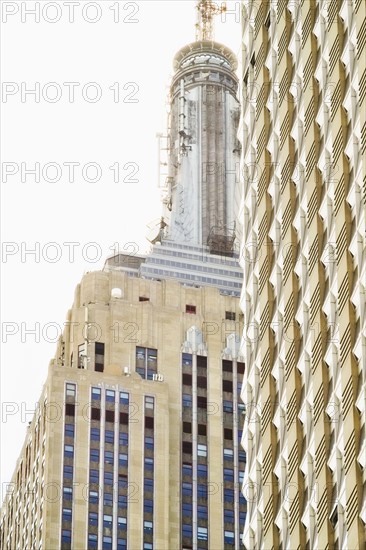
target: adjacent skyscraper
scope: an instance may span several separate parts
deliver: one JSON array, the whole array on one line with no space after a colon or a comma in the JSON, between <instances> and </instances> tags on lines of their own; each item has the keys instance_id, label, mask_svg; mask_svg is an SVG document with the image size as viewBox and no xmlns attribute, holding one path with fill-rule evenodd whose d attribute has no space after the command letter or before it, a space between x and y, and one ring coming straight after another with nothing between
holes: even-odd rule
<instances>
[{"instance_id":1,"label":"adjacent skyscraper","mask_svg":"<svg viewBox=\"0 0 366 550\"><path fill-rule=\"evenodd\" d=\"M240 492L246 457L240 445L243 406L239 401L244 365L239 350L243 321L239 308L242 273L235 250L235 162L240 151L235 137L239 115L235 55L225 47L210 40L214 3L203 0L198 3L200 39L179 51L175 59L176 72L171 87L171 123L169 135L169 172L165 187L165 213L151 253L147 256L120 254L108 260L103 271L86 274L76 290L73 305L67 316L67 326L51 364L37 412L31 424L1 516L0 546L5 550L36 548L41 550L72 549L155 550L239 548L246 514L246 503Z\"/></svg>"},{"instance_id":2,"label":"adjacent skyscraper","mask_svg":"<svg viewBox=\"0 0 366 550\"><path fill-rule=\"evenodd\" d=\"M365 118L366 108L366 14L364 0L246 1L242 2L243 42L243 112L242 117L244 194L240 217L243 222L243 254L244 282L241 303L246 325L244 354L246 367L242 395L247 408L243 437L247 458L244 492L248 500L248 513L244 533L245 548L320 549L331 548L356 550L365 547L366 503L366 324L365 312L366 274L365 232L366 132Z\"/></svg>"}]
</instances>

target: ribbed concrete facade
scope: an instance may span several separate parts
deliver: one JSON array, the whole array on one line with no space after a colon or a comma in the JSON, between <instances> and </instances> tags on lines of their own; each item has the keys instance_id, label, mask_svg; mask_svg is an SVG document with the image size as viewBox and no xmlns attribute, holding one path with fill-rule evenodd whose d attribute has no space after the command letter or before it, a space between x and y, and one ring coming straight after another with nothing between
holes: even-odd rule
<instances>
[{"instance_id":1,"label":"ribbed concrete facade","mask_svg":"<svg viewBox=\"0 0 366 550\"><path fill-rule=\"evenodd\" d=\"M355 550L365 547L366 503L366 441L365 437L366 361L365 291L366 285L365 221L366 73L366 5L364 1L283 0L255 2L244 0L242 4L243 40L243 109L240 130L243 140L242 171L244 178L244 193L241 212L242 221L244 282L241 302L245 323L243 351L246 366L242 395L247 410L243 434L243 445L247 454L244 493L249 503L243 541L247 549L294 548Z\"/></svg>"}]
</instances>

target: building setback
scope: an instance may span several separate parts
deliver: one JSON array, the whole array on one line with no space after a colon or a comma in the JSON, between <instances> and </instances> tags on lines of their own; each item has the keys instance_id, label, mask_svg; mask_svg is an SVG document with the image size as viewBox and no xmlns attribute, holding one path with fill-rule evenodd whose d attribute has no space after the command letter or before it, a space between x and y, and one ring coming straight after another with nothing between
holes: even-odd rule
<instances>
[{"instance_id":1,"label":"building setback","mask_svg":"<svg viewBox=\"0 0 366 550\"><path fill-rule=\"evenodd\" d=\"M240 132L243 136L243 155L244 193L240 215L243 225L243 257L244 280L241 303L246 325L252 328L252 334L245 334L243 352L246 366L242 394L247 410L243 433L243 445L248 455L244 483L249 504L243 539L247 549L333 548L355 550L365 547L366 503L366 436L365 432L366 368L366 329L365 306L366 275L365 228L366 134L365 130L366 52L366 3L362 0L264 1L242 1L243 45L243 105Z\"/></svg>"}]
</instances>

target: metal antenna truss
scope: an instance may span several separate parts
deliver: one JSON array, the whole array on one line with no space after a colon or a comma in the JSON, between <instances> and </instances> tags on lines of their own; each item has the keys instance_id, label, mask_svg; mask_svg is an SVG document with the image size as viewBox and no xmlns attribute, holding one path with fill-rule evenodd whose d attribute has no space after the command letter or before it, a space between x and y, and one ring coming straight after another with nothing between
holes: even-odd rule
<instances>
[{"instance_id":1,"label":"metal antenna truss","mask_svg":"<svg viewBox=\"0 0 366 550\"><path fill-rule=\"evenodd\" d=\"M226 5L223 1L220 6L211 0L198 0L197 5L198 16L198 20L196 26L196 40L201 41L210 41L214 39L214 16L222 13L226 11Z\"/></svg>"}]
</instances>

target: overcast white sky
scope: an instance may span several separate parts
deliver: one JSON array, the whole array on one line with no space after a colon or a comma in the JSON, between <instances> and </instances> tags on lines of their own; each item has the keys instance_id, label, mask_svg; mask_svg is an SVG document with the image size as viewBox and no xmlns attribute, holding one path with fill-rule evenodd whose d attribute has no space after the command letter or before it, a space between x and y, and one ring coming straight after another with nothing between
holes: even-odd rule
<instances>
[{"instance_id":1,"label":"overcast white sky","mask_svg":"<svg viewBox=\"0 0 366 550\"><path fill-rule=\"evenodd\" d=\"M98 2L81 1L75 2L40 2L39 23L28 10L34 10L36 2L1 2L2 98L1 158L2 162L2 216L1 229L2 251L1 318L2 326L1 379L1 464L2 498L5 484L10 480L30 420L47 374L48 362L54 356L57 327L62 328L67 311L72 304L74 291L84 272L102 268L106 257L114 251L135 243L143 251L147 224L160 216L156 133L164 130L166 102L173 57L179 48L195 39L195 4L193 0L119 2L103 0ZM216 18L216 39L240 54L240 23L233 10L239 10L239 2L229 1L226 21ZM39 162L40 181L25 171L34 167ZM40 90L39 102L27 90ZM36 329L36 336L26 331ZM74 163L74 180L70 163Z\"/></svg>"}]
</instances>

